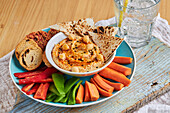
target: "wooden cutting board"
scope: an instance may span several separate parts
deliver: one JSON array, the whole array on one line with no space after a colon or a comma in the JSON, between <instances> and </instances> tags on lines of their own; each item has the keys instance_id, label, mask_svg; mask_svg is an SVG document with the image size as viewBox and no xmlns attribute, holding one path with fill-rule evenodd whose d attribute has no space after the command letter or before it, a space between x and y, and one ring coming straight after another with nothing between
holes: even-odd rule
<instances>
[{"instance_id":1,"label":"wooden cutting board","mask_svg":"<svg viewBox=\"0 0 170 113\"><path fill-rule=\"evenodd\" d=\"M86 107L76 108L63 108L45 105L41 103L35 101L25 96L20 92L18 95L17 101L15 107L14 106L14 111L18 111L18 112L22 110L22 112L30 111L30 112L34 111L55 112L108 112L114 113L125 112L132 112L136 110L144 105L168 91L170 91L170 48L169 48L157 39L156 38L152 38L151 42L146 46L136 49L134 49L136 55L137 65L134 77L130 86L124 89L124 90L114 97L104 102L94 105ZM29 107L29 111L26 107L25 104L26 102Z\"/></svg>"}]
</instances>

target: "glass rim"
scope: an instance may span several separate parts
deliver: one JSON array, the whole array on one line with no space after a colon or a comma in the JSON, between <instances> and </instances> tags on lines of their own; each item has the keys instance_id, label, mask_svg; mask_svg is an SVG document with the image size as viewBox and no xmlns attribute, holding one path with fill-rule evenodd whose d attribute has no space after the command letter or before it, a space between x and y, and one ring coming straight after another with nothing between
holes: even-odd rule
<instances>
[{"instance_id":1,"label":"glass rim","mask_svg":"<svg viewBox=\"0 0 170 113\"><path fill-rule=\"evenodd\" d=\"M132 10L139 10L148 9L155 6L159 4L161 0L159 0L154 4L144 8L135 8ZM115 0L113 1L119 6L123 8L130 9L132 8L126 7L123 5L118 4Z\"/></svg>"}]
</instances>

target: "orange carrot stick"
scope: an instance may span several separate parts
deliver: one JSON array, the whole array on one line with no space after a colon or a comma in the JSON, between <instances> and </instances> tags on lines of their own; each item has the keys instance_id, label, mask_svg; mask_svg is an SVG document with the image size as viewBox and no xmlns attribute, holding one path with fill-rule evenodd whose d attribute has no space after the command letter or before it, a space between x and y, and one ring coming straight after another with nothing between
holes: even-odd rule
<instances>
[{"instance_id":1,"label":"orange carrot stick","mask_svg":"<svg viewBox=\"0 0 170 113\"><path fill-rule=\"evenodd\" d=\"M91 78L90 82L94 84L98 90L101 95L108 97L112 96L112 93L110 93L104 90L98 86L96 82L95 82L93 78Z\"/></svg>"},{"instance_id":2,"label":"orange carrot stick","mask_svg":"<svg viewBox=\"0 0 170 113\"><path fill-rule=\"evenodd\" d=\"M130 57L125 57L119 56L115 56L114 60L112 61L120 64L128 64L132 63L132 60L134 60Z\"/></svg>"},{"instance_id":3,"label":"orange carrot stick","mask_svg":"<svg viewBox=\"0 0 170 113\"><path fill-rule=\"evenodd\" d=\"M84 94L84 88L82 84L80 84L76 97L76 103L81 104L83 102Z\"/></svg>"},{"instance_id":4,"label":"orange carrot stick","mask_svg":"<svg viewBox=\"0 0 170 113\"><path fill-rule=\"evenodd\" d=\"M112 93L114 89L114 87L110 86L110 85L103 81L101 76L97 74L95 74L93 78L94 80L100 87L109 92Z\"/></svg>"},{"instance_id":5,"label":"orange carrot stick","mask_svg":"<svg viewBox=\"0 0 170 113\"><path fill-rule=\"evenodd\" d=\"M103 69L103 70L99 72L99 75L103 76L103 77L111 79L121 83L125 85L123 86L129 86L129 85L131 82L126 76L121 73L118 72L114 70L109 68L107 68Z\"/></svg>"},{"instance_id":6,"label":"orange carrot stick","mask_svg":"<svg viewBox=\"0 0 170 113\"><path fill-rule=\"evenodd\" d=\"M125 75L126 75L126 76L131 74L131 68L126 67L122 65L112 62L111 62L108 67L121 73Z\"/></svg>"},{"instance_id":7,"label":"orange carrot stick","mask_svg":"<svg viewBox=\"0 0 170 113\"><path fill-rule=\"evenodd\" d=\"M103 78L102 77L103 81L104 81L111 86L114 87L114 90L120 90L125 86L121 83L116 83L110 82L110 81Z\"/></svg>"},{"instance_id":8,"label":"orange carrot stick","mask_svg":"<svg viewBox=\"0 0 170 113\"><path fill-rule=\"evenodd\" d=\"M84 102L87 102L91 100L90 97L90 95L89 90L87 85L87 81L85 81L85 96L84 94L85 98L84 96Z\"/></svg>"},{"instance_id":9,"label":"orange carrot stick","mask_svg":"<svg viewBox=\"0 0 170 113\"><path fill-rule=\"evenodd\" d=\"M91 101L97 101L99 97L99 93L95 85L87 81L87 84L89 91L91 99Z\"/></svg>"}]
</instances>

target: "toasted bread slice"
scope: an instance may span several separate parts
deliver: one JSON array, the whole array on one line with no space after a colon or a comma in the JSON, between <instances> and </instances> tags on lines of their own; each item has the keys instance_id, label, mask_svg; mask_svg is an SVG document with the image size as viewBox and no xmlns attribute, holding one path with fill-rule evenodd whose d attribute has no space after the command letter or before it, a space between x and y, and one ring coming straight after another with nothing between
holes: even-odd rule
<instances>
[{"instance_id":1,"label":"toasted bread slice","mask_svg":"<svg viewBox=\"0 0 170 113\"><path fill-rule=\"evenodd\" d=\"M16 57L18 60L21 53L24 49L28 47L32 47L37 46L37 43L32 39L25 38L25 39L20 42L16 47L15 52Z\"/></svg>"},{"instance_id":2,"label":"toasted bread slice","mask_svg":"<svg viewBox=\"0 0 170 113\"><path fill-rule=\"evenodd\" d=\"M52 65L51 65L46 57L46 55L44 51L43 54L42 59L46 66L48 67L52 67Z\"/></svg>"},{"instance_id":3,"label":"toasted bread slice","mask_svg":"<svg viewBox=\"0 0 170 113\"><path fill-rule=\"evenodd\" d=\"M46 45L50 39L49 34L43 31L36 31L38 32L33 32L27 35L26 37L30 39L33 39L44 52Z\"/></svg>"},{"instance_id":4,"label":"toasted bread slice","mask_svg":"<svg viewBox=\"0 0 170 113\"><path fill-rule=\"evenodd\" d=\"M50 38L51 38L56 34L60 32L60 31L54 29L50 29L48 32Z\"/></svg>"},{"instance_id":5,"label":"toasted bread slice","mask_svg":"<svg viewBox=\"0 0 170 113\"><path fill-rule=\"evenodd\" d=\"M39 67L42 62L42 56L43 52L41 48L37 46L32 46L34 47L29 47L23 50L20 55L19 58L19 62L21 65L23 67L29 71L34 70Z\"/></svg>"}]
</instances>

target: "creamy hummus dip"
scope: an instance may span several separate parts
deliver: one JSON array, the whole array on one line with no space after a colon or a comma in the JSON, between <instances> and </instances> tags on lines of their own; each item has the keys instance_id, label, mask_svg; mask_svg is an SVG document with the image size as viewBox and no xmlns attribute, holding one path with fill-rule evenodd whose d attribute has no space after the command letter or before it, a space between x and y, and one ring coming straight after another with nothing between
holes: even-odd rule
<instances>
[{"instance_id":1,"label":"creamy hummus dip","mask_svg":"<svg viewBox=\"0 0 170 113\"><path fill-rule=\"evenodd\" d=\"M69 37L63 40L59 43L55 45L52 51L52 56L55 63L61 68L65 70L71 71L74 72L87 72L95 70L103 66L104 64L104 58L99 49L97 45L92 42L88 36L80 37L81 36L76 36L72 34L68 36Z\"/></svg>"}]
</instances>

